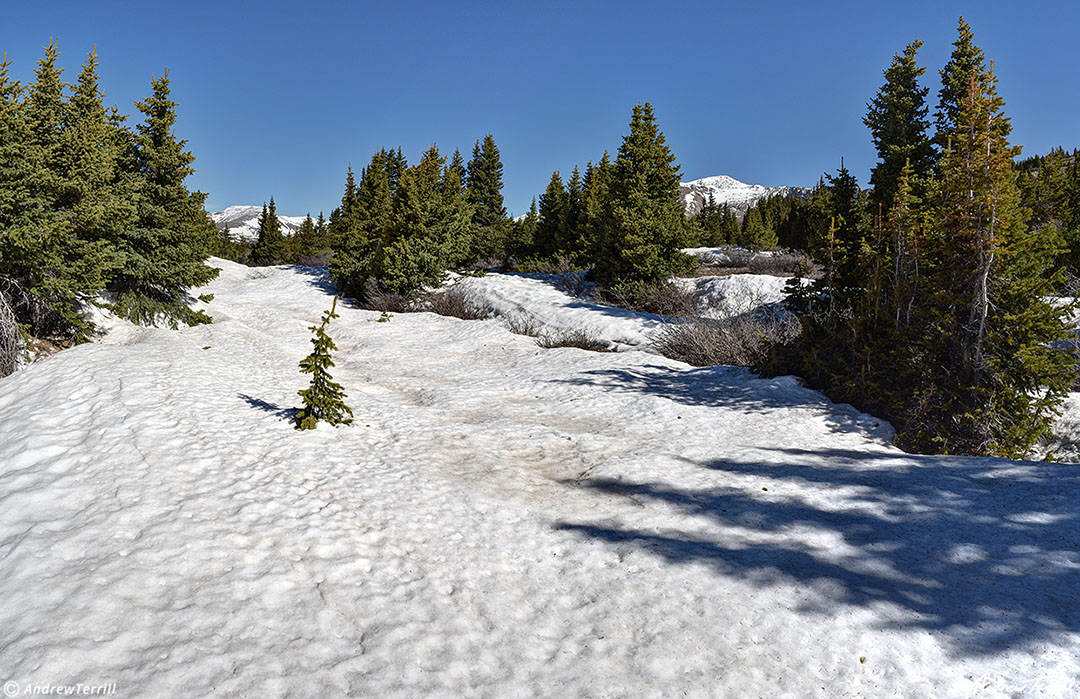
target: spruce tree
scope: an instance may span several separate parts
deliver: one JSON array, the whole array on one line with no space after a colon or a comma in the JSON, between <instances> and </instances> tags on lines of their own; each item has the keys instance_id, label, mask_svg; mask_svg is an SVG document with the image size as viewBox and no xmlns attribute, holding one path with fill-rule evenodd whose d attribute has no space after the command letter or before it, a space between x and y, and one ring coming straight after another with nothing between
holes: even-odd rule
<instances>
[{"instance_id":1,"label":"spruce tree","mask_svg":"<svg viewBox=\"0 0 1080 699\"><path fill-rule=\"evenodd\" d=\"M82 173L74 174L71 166L74 143L65 137L63 85L57 61L59 53L54 43L50 43L23 100L19 83L9 80L7 55L0 66L0 220L0 283L20 323L29 327L32 334L79 341L87 338L92 328L80 313L91 294L103 288L110 274L115 270L120 260L101 229L85 230L86 208L74 212L73 182L85 182ZM100 152L108 154L106 142ZM93 207L99 220L102 214ZM109 133L97 134L107 139Z\"/></svg>"},{"instance_id":2,"label":"spruce tree","mask_svg":"<svg viewBox=\"0 0 1080 699\"><path fill-rule=\"evenodd\" d=\"M1011 162L1020 150L1008 144L1009 123L1002 110L1004 102L996 91L997 76L985 69L970 76L967 98L962 99L952 140L940 163L942 181L936 218L939 228L930 240L936 259L925 318L944 342L926 338L929 365L905 441L915 448L955 453L994 454L1016 458L1026 453L1038 438L1048 433L1057 406L1068 389L1075 371L1069 352L1053 348L1054 343L1068 337L1068 308L1057 308L1043 300L1056 281L1050 267L1059 242L1054 228L1027 229Z\"/></svg>"},{"instance_id":3,"label":"spruce tree","mask_svg":"<svg viewBox=\"0 0 1080 699\"><path fill-rule=\"evenodd\" d=\"M505 223L486 229L486 233L477 230L474 226L476 206L470 202L461 178L462 170L460 163L451 163L444 168L436 194L436 208L433 214L444 240L445 264L452 267L464 267L501 253L505 246Z\"/></svg>"},{"instance_id":4,"label":"spruce tree","mask_svg":"<svg viewBox=\"0 0 1080 699\"><path fill-rule=\"evenodd\" d=\"M324 254L325 247L320 237L318 227L315 221L308 212L295 234L286 239L286 249L285 260L291 264L318 264L314 260Z\"/></svg>"},{"instance_id":5,"label":"spruce tree","mask_svg":"<svg viewBox=\"0 0 1080 699\"><path fill-rule=\"evenodd\" d=\"M120 315L139 323L154 324L161 320L175 327L179 321L191 325L211 322L204 313L192 311L188 305L188 288L204 285L217 276L219 270L204 264L217 236L216 228L203 207L207 194L188 191L183 181L193 173L194 156L185 149L186 142L175 137L176 103L171 99L167 70L164 76L152 79L153 95L135 105L145 118L133 135L132 171L136 211L134 226L117 234L116 244L125 257L123 270L109 286L119 297L113 308Z\"/></svg>"},{"instance_id":6,"label":"spruce tree","mask_svg":"<svg viewBox=\"0 0 1080 699\"><path fill-rule=\"evenodd\" d=\"M281 229L280 221L276 213L276 205L272 195L268 206L264 203L262 212L258 220L258 236L251 254L251 260L254 265L261 266L280 264L284 259L285 255L286 241Z\"/></svg>"},{"instance_id":7,"label":"spruce tree","mask_svg":"<svg viewBox=\"0 0 1080 699\"><path fill-rule=\"evenodd\" d=\"M980 80L985 74L985 54L974 42L974 35L970 26L961 15L958 21L958 37L953 44L954 49L946 66L939 71L942 86L938 93L938 104L934 115L936 128L934 142L942 154L949 146L949 140L960 128L959 120L963 105L969 94L971 79ZM1011 131L1011 124L1005 121L994 126L1000 131L1000 137L1007 138Z\"/></svg>"},{"instance_id":8,"label":"spruce tree","mask_svg":"<svg viewBox=\"0 0 1080 699\"><path fill-rule=\"evenodd\" d=\"M473 207L472 222L476 237L474 245L475 254L478 259L505 257L506 238L509 224L502 194L503 182L503 164L492 134L488 134L475 143L464 181L468 192L468 201Z\"/></svg>"},{"instance_id":9,"label":"spruce tree","mask_svg":"<svg viewBox=\"0 0 1080 699\"><path fill-rule=\"evenodd\" d=\"M926 71L916 63L916 55L923 42L916 39L905 48L902 55L894 55L891 65L884 71L885 83L867 106L868 111L863 121L870 129L879 160L871 172L870 183L872 187L871 202L885 213L891 208L901 171L906 165L911 168L912 177L924 178L930 175L934 162L934 153L927 133L928 123L928 108L924 102L929 89L920 86L918 80Z\"/></svg>"},{"instance_id":10,"label":"spruce tree","mask_svg":"<svg viewBox=\"0 0 1080 699\"><path fill-rule=\"evenodd\" d=\"M305 406L296 413L297 428L302 430L315 429L320 419L334 426L351 423L353 414L351 408L345 404L344 400L347 396L340 385L333 380L327 369L335 366L332 355L338 348L325 330L331 319L340 317L336 312L337 297L335 296L330 310L324 312L320 326L309 326L314 335L311 341L314 347L312 352L299 363L301 373L312 374L310 387L298 391Z\"/></svg>"},{"instance_id":11,"label":"spruce tree","mask_svg":"<svg viewBox=\"0 0 1080 699\"><path fill-rule=\"evenodd\" d=\"M566 184L565 218L558 246L570 259L576 262L584 262L586 250L586 243L583 182L579 168L575 165L570 178Z\"/></svg>"},{"instance_id":12,"label":"spruce tree","mask_svg":"<svg viewBox=\"0 0 1080 699\"><path fill-rule=\"evenodd\" d=\"M539 201L539 220L534 240L533 256L542 259L552 259L558 256L561 251L559 243L565 239L567 212L567 193L559 172L555 171Z\"/></svg>"},{"instance_id":13,"label":"spruce tree","mask_svg":"<svg viewBox=\"0 0 1080 699\"><path fill-rule=\"evenodd\" d=\"M645 103L634 106L629 135L624 137L614 164L610 208L602 227L593 272L600 285L617 290L630 290L663 281L673 273L689 270L694 261L680 251L686 226L684 208L679 198L679 168L656 121L652 106Z\"/></svg>"},{"instance_id":14,"label":"spruce tree","mask_svg":"<svg viewBox=\"0 0 1080 699\"><path fill-rule=\"evenodd\" d=\"M423 287L436 286L442 282L446 272L450 247L456 235L460 234L462 222L468 220L460 208L448 206L443 168L445 159L433 145L424 154L416 165L408 168L401 174L393 200L386 231L374 256L371 267L372 277L385 289L397 294L412 295ZM458 216L451 224L447 215Z\"/></svg>"},{"instance_id":15,"label":"spruce tree","mask_svg":"<svg viewBox=\"0 0 1080 699\"><path fill-rule=\"evenodd\" d=\"M752 206L748 210L743 222L739 236L731 242L748 249L760 251L776 249L777 241L776 231L767 226L761 206Z\"/></svg>"},{"instance_id":16,"label":"spruce tree","mask_svg":"<svg viewBox=\"0 0 1080 699\"><path fill-rule=\"evenodd\" d=\"M587 167L584 186L582 212L583 246L587 260L595 260L600 254L602 237L606 223L610 218L611 212L613 169L609 153L605 150L601 159L596 165Z\"/></svg>"},{"instance_id":17,"label":"spruce tree","mask_svg":"<svg viewBox=\"0 0 1080 699\"><path fill-rule=\"evenodd\" d=\"M509 238L507 242L506 259L507 263L522 260L529 255L534 248L534 241L539 220L539 212L536 199L533 196L529 211L523 216L511 223Z\"/></svg>"},{"instance_id":18,"label":"spruce tree","mask_svg":"<svg viewBox=\"0 0 1080 699\"><path fill-rule=\"evenodd\" d=\"M724 228L725 222L723 209L716 203L714 195L710 192L709 196L703 205L701 210L696 217L700 227L700 238L697 242L704 246L719 246L732 242L725 236L726 232Z\"/></svg>"},{"instance_id":19,"label":"spruce tree","mask_svg":"<svg viewBox=\"0 0 1080 699\"><path fill-rule=\"evenodd\" d=\"M463 192L467 186L468 180L468 169L459 148L455 148L455 151L448 161L446 168L459 183L460 181Z\"/></svg>"},{"instance_id":20,"label":"spruce tree","mask_svg":"<svg viewBox=\"0 0 1080 699\"><path fill-rule=\"evenodd\" d=\"M363 301L370 281L376 277L376 256L389 234L393 201L400 178L399 170L405 162L400 153L382 149L373 155L368 166L362 170L359 185L355 181L352 169L348 169L342 204L330 220L332 255L329 264L330 278L342 292Z\"/></svg>"}]
</instances>

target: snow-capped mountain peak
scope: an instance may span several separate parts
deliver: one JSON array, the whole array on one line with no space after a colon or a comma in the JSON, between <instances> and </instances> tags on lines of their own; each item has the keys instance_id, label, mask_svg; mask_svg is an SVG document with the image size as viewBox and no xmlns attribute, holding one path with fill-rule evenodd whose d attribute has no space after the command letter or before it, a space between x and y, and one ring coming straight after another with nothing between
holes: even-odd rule
<instances>
[{"instance_id":1,"label":"snow-capped mountain peak","mask_svg":"<svg viewBox=\"0 0 1080 699\"><path fill-rule=\"evenodd\" d=\"M227 207L221 211L210 214L217 228L222 231L226 226L234 238L251 241L255 241L258 236L258 221L263 206L243 205ZM286 216L279 213L278 218L284 235L292 235L298 230L306 216Z\"/></svg>"},{"instance_id":2,"label":"snow-capped mountain peak","mask_svg":"<svg viewBox=\"0 0 1080 699\"><path fill-rule=\"evenodd\" d=\"M726 204L733 209L740 218L745 214L748 208L763 199L773 196L806 196L810 190L803 187L783 186L769 187L753 184L746 184L727 175L716 175L680 184L680 193L689 217L700 212L711 194L717 205Z\"/></svg>"}]
</instances>

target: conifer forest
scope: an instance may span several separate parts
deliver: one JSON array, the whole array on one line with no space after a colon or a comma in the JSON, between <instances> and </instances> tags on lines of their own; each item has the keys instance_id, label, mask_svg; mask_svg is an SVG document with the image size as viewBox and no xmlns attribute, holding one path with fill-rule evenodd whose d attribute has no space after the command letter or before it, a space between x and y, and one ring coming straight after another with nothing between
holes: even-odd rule
<instances>
[{"instance_id":1,"label":"conifer forest","mask_svg":"<svg viewBox=\"0 0 1080 699\"><path fill-rule=\"evenodd\" d=\"M210 317L187 306L188 292L214 278L210 254L254 265L329 263L330 278L342 294L365 306L394 296L402 307L443 282L448 270L542 272L584 269L606 298L646 309L673 275L693 274L697 262L682 249L707 246L798 252L810 284L790 283L785 306L800 322L802 332L761 352L753 368L767 375L796 374L831 397L892 421L901 447L919 452L1023 456L1050 428L1056 408L1074 381L1070 306L1049 299L1070 296L1080 275L1080 170L1074 149L1023 158L1009 140L1010 124L991 61L982 53L968 24L961 18L950 61L940 69L940 86L931 100L916 39L893 57L863 119L879 158L864 188L842 164L804 195L760 199L741 216L710 199L690 218L679 198L680 169L649 102L633 106L628 133L616 149L564 174L556 171L524 217L510 218L502 198L503 163L493 134L476 139L467 161L458 148L448 156L433 145L410 165L400 148L382 148L357 173L348 168L340 205L326 217L308 215L294 235L284 235L270 195L251 243L215 229L202 206L205 195L185 188L195 157L176 136L177 104L169 99L169 74L153 78L150 97L135 104L140 122L105 104L92 51L73 84L63 82L57 45L49 44L29 85L11 80L7 58L0 69L3 141L3 234L0 245L4 305L24 339L41 338L64 345L89 339L94 329L83 311L88 303L103 304L120 316L142 324L206 323Z\"/></svg>"}]
</instances>

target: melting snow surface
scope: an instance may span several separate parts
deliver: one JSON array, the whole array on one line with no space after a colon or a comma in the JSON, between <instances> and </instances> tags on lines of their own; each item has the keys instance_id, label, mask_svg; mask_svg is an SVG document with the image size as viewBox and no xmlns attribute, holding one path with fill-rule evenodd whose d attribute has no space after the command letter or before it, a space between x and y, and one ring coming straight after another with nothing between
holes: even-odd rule
<instances>
[{"instance_id":1,"label":"melting snow surface","mask_svg":"<svg viewBox=\"0 0 1080 699\"><path fill-rule=\"evenodd\" d=\"M463 321L426 314L399 314L380 324L379 314L343 306L329 329L339 348L334 372L356 414L353 426L298 432L287 419L305 382L296 365L310 349L308 328L331 303L325 268L252 268L215 260L224 272L207 287L214 324L177 331L113 327L105 341L64 351L0 382L0 680L18 686L116 684L118 696L470 696L1069 697L1080 691L1080 485L1076 466L907 455L887 445L888 426L784 378L764 381L737 367L694 368L642 351L607 353L538 348L531 338L510 334L501 320ZM473 283L493 304L542 316L544 323L595 323L613 340L646 343L650 319L577 302L541 280L493 275Z\"/></svg>"}]
</instances>

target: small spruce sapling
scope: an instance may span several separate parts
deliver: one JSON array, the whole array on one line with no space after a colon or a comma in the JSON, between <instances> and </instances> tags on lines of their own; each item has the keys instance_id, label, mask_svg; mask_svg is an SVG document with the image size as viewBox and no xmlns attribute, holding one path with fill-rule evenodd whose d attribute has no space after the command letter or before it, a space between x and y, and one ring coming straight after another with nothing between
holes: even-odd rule
<instances>
[{"instance_id":1,"label":"small spruce sapling","mask_svg":"<svg viewBox=\"0 0 1080 699\"><path fill-rule=\"evenodd\" d=\"M337 297L335 297L331 309L324 313L321 325L309 327L315 336L310 340L314 346L314 351L299 363L301 373L312 374L311 386L298 392L305 406L296 413L297 427L302 430L315 428L318 420L323 420L334 426L351 423L353 412L344 402L346 395L339 384L333 381L327 369L335 365L331 355L337 348L325 329L330 320L339 316L336 312Z\"/></svg>"}]
</instances>

